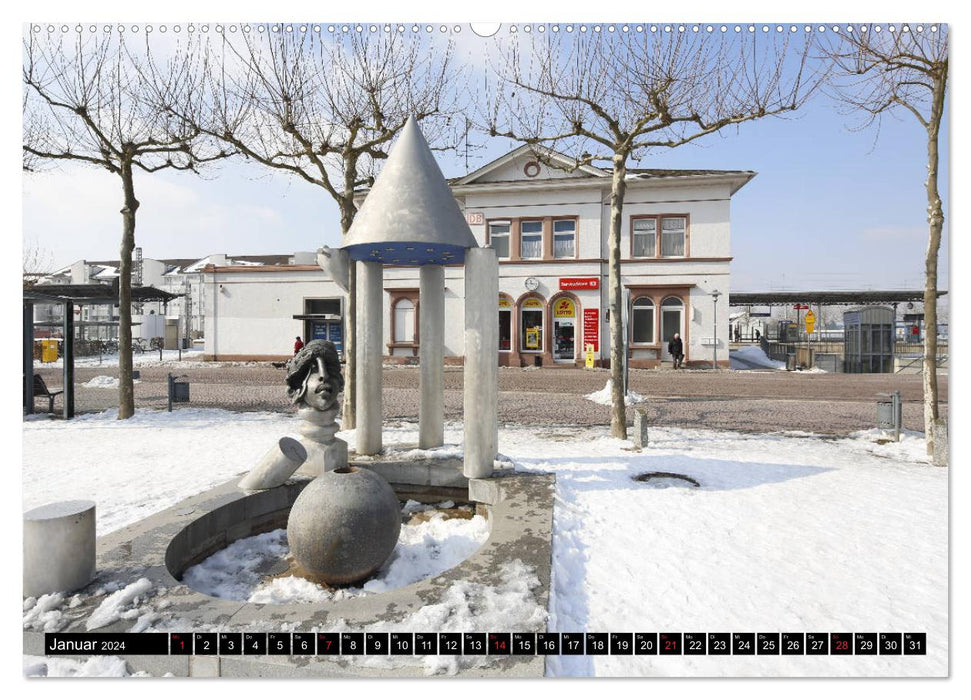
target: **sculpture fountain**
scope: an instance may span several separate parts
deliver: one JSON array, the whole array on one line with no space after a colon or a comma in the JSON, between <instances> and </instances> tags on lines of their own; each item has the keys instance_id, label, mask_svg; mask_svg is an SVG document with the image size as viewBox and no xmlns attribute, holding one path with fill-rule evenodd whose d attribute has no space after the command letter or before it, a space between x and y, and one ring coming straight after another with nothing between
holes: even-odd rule
<instances>
[{"instance_id":1,"label":"sculpture fountain","mask_svg":"<svg viewBox=\"0 0 971 700\"><path fill-rule=\"evenodd\" d=\"M362 597L333 600L327 604L275 603L270 618L275 629L328 630L338 621L356 628L403 623L425 607L448 600L454 585L466 591L471 581L485 601L494 587L504 586L507 564L525 562L541 583L535 592L537 606L546 607L550 574L553 478L545 475L493 474L497 448L498 268L494 249L479 248L415 121L409 120L339 250L321 249L319 265L346 288L351 261L357 261L357 424L353 454L337 435L338 397L344 385L337 348L325 341L312 341L287 364L287 395L298 408L299 436L280 438L241 481L222 484L98 539L96 577L65 617L64 631L84 629L101 602L93 586L136 572L158 596L152 600L191 629L235 629L266 620L266 605L219 599L192 589L183 582L185 571L236 541L285 527L296 571L338 587L364 580L380 568L395 548L401 526L399 499L417 489L475 502L489 520L489 539L466 560L448 570L382 595L379 606ZM464 439L462 465L446 460L403 463L381 441L383 265L420 265L420 373L419 448L425 454L444 443L444 383L443 379L445 266L464 264L464 273L446 279L465 299L464 368ZM126 657L132 668L178 675L338 675L344 672L324 657L290 663L287 657L236 658L219 656ZM542 657L497 658L472 674L543 675ZM67 582L81 568L89 581L93 546L82 562L75 554L45 560ZM25 629L25 653L43 653L44 635ZM127 631L132 623L121 618L98 631ZM25 538L25 562L44 553ZM527 624L537 632L546 629L543 620ZM83 534L87 543L94 539L93 526ZM54 591L45 583L34 594ZM421 673L408 667L398 674Z\"/></svg>"}]
</instances>

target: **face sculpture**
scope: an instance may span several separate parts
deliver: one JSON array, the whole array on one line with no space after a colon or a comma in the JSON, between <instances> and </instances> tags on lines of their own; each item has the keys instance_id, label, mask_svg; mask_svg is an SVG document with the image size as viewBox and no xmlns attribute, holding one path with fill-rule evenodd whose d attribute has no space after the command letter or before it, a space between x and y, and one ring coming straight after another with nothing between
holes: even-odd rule
<instances>
[{"instance_id":1,"label":"face sculpture","mask_svg":"<svg viewBox=\"0 0 971 700\"><path fill-rule=\"evenodd\" d=\"M293 403L299 403L321 411L336 407L338 394L343 390L344 382L341 372L339 357L335 346L328 341L314 340L307 344L288 362L287 393Z\"/></svg>"},{"instance_id":2,"label":"face sculpture","mask_svg":"<svg viewBox=\"0 0 971 700\"><path fill-rule=\"evenodd\" d=\"M306 387L302 397L303 403L310 407L323 411L336 405L338 392L334 383L328 375L321 362L319 370L308 374L305 384Z\"/></svg>"}]
</instances>

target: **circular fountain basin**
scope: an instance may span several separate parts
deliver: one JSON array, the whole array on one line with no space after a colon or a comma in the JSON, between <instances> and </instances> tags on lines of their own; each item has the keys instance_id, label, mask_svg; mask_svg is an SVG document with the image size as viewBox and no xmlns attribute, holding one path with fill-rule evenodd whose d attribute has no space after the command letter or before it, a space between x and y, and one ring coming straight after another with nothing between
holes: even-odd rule
<instances>
[{"instance_id":1,"label":"circular fountain basin","mask_svg":"<svg viewBox=\"0 0 971 700\"><path fill-rule=\"evenodd\" d=\"M457 534L458 541L440 536L424 537L434 528L417 521L455 518L462 509L471 517L474 513L471 503L449 508L406 500L402 507L403 534L392 554L373 578L350 588L332 587L300 568L293 560L286 542L287 521L294 502L310 481L299 480L273 489L244 495L200 515L172 538L165 555L166 568L173 577L199 593L221 599L280 604L343 599L395 590L436 576L462 563L487 541L491 532L491 521L481 515L475 516L475 526ZM250 558L252 567L234 567L231 561ZM216 559L200 574L198 567L211 559ZM219 559L224 559L223 571L219 571ZM231 552L234 543L241 543ZM256 537L259 541L245 542Z\"/></svg>"},{"instance_id":2,"label":"circular fountain basin","mask_svg":"<svg viewBox=\"0 0 971 700\"><path fill-rule=\"evenodd\" d=\"M365 581L345 586L332 585L301 566L288 546L288 531L281 529L240 539L184 572L182 582L200 593L224 599L264 604L323 603L389 592L436 576L460 564L474 554L487 541L490 530L488 521L469 504L457 506L451 501L432 506L408 500L400 509L400 535L392 553L378 570Z\"/></svg>"}]
</instances>

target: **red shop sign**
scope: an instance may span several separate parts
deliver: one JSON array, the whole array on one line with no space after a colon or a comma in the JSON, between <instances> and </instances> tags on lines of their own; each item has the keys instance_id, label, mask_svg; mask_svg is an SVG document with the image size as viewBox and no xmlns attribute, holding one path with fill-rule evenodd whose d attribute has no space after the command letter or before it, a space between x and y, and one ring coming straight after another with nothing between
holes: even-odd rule
<instances>
[{"instance_id":1,"label":"red shop sign","mask_svg":"<svg viewBox=\"0 0 971 700\"><path fill-rule=\"evenodd\" d=\"M581 278L559 278L559 290L576 290L587 289L594 290L599 289L600 277L585 277Z\"/></svg>"},{"instance_id":2,"label":"red shop sign","mask_svg":"<svg viewBox=\"0 0 971 700\"><path fill-rule=\"evenodd\" d=\"M584 344L592 344L594 352L599 352L599 308L589 308L583 310L583 330Z\"/></svg>"}]
</instances>

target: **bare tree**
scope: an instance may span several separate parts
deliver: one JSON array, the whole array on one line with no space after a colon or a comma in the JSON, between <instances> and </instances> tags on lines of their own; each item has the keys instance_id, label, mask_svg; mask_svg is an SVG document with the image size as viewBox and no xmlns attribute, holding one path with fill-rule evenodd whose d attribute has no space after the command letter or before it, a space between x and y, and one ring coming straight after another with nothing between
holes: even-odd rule
<instances>
[{"instance_id":1,"label":"bare tree","mask_svg":"<svg viewBox=\"0 0 971 700\"><path fill-rule=\"evenodd\" d=\"M342 235L348 232L356 214L355 193L372 183L377 161L386 158L390 144L412 114L420 123L429 141L443 143L448 132L459 133L450 116L457 111L455 83L458 76L452 66L451 43L394 32L322 34L308 27L243 27L240 34L223 32L222 38L210 42L213 69L210 74L207 111L194 124L206 133L225 141L245 157L323 189L338 205ZM356 378L355 374L356 280L353 262L349 274L344 352L347 359L342 423L345 428L355 427Z\"/></svg>"},{"instance_id":2,"label":"bare tree","mask_svg":"<svg viewBox=\"0 0 971 700\"><path fill-rule=\"evenodd\" d=\"M555 167L547 149L555 146L574 159L573 169L600 162L612 171L610 225L608 242L610 355L612 383L611 435L627 438L623 376L624 354L620 241L628 162L646 157L652 149L678 147L732 125L795 110L808 98L817 81L807 79L807 39L799 51L790 52L788 36L728 35L676 30L653 32L593 32L528 39L525 48L514 42L496 69L501 83L491 103L490 134L507 136L534 146L537 158Z\"/></svg>"},{"instance_id":3,"label":"bare tree","mask_svg":"<svg viewBox=\"0 0 971 700\"><path fill-rule=\"evenodd\" d=\"M169 45L156 57L148 39L126 41L123 32L111 27L90 32L83 27L67 32L43 32L37 26L28 28L24 43L24 169L36 169L44 160L56 163L73 162L105 169L119 178L123 196L119 278L119 420L134 415L131 337L131 278L136 216L139 204L135 194L135 170L150 173L165 169L194 170L196 164L229 154L217 149L201 150L198 128L158 107L159 95L183 105L196 105L192 89L203 69L190 45ZM160 84L149 85L149 75L161 80Z\"/></svg>"},{"instance_id":4,"label":"bare tree","mask_svg":"<svg viewBox=\"0 0 971 700\"><path fill-rule=\"evenodd\" d=\"M910 113L926 131L927 177L925 184L929 230L925 259L924 316L926 330L923 367L924 418L927 454L934 455L935 424L938 419L937 352L937 285L939 252L944 222L943 207L938 187L939 137L945 104L948 72L948 31L945 25L883 27L862 25L842 32L821 34L818 40L822 51L835 65L831 85L835 96L851 108L865 115L867 125L877 123L885 115L897 112Z\"/></svg>"},{"instance_id":5,"label":"bare tree","mask_svg":"<svg viewBox=\"0 0 971 700\"><path fill-rule=\"evenodd\" d=\"M36 239L24 240L22 252L23 266L23 285L24 289L32 287L53 271L53 253L48 248L42 247Z\"/></svg>"}]
</instances>

